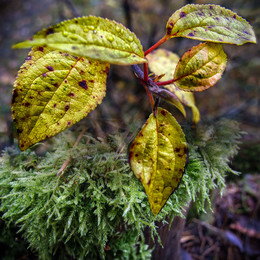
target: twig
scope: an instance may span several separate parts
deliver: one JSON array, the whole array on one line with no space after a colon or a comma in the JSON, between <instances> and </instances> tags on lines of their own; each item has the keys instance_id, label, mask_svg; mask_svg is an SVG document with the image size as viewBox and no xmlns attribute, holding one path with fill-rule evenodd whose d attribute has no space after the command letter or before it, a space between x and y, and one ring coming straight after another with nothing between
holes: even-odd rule
<instances>
[{"instance_id":1,"label":"twig","mask_svg":"<svg viewBox=\"0 0 260 260\"><path fill-rule=\"evenodd\" d=\"M69 164L72 157L71 158L71 154L65 161L59 170L57 174L57 176L60 176L65 170ZM79 135L76 141L73 146L73 147L77 147L80 141L87 129L85 128L84 128Z\"/></svg>"}]
</instances>

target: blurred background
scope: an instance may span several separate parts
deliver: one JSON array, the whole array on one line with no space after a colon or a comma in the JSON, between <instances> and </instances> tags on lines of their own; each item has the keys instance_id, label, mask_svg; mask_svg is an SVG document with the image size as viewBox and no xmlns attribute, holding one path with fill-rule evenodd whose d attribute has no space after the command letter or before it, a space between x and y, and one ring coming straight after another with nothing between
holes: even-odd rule
<instances>
[{"instance_id":1,"label":"blurred background","mask_svg":"<svg viewBox=\"0 0 260 260\"><path fill-rule=\"evenodd\" d=\"M214 121L220 118L228 118L238 121L244 134L239 154L233 160L232 167L241 173L239 177L228 178L228 184L223 198L213 194L215 202L214 213L202 216L199 221L188 224L182 240L183 247L193 259L213 259L212 256L219 256L215 259L260 259L260 209L259 204L260 188L260 54L259 44L246 44L242 46L224 45L228 58L227 68L222 78L214 87L195 95L197 105L201 113L202 122L209 119ZM260 26L260 0L221 0L217 1L151 0L43 0L0 0L0 151L11 145L17 145L15 130L12 123L10 103L13 85L17 72L27 56L29 50L20 50L10 49L13 44L28 38L38 31L66 19L81 16L94 15L116 20L132 30L142 42L145 51L165 34L165 26L170 15L185 4L192 3L203 4L208 3L217 4L230 9L243 17L253 26L259 42ZM102 104L78 125L84 124L88 126L89 131L100 137L119 132L136 132L143 123L150 113L150 105L143 88L133 75L131 68L112 65L108 79L107 94ZM199 42L187 39L176 38L165 43L162 47L181 55ZM179 112L167 104L163 105L176 116L179 122L184 120ZM219 230L232 230L233 237L224 236ZM187 120L191 122L191 112L187 108L188 114Z\"/></svg>"}]
</instances>

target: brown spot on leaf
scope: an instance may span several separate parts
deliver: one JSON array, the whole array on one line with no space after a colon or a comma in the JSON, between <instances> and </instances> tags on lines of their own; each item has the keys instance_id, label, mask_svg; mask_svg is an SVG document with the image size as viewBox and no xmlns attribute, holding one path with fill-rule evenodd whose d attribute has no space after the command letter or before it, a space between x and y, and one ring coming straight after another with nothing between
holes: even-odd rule
<instances>
[{"instance_id":1,"label":"brown spot on leaf","mask_svg":"<svg viewBox=\"0 0 260 260\"><path fill-rule=\"evenodd\" d=\"M70 126L71 125L71 121L68 121L67 125Z\"/></svg>"},{"instance_id":2,"label":"brown spot on leaf","mask_svg":"<svg viewBox=\"0 0 260 260\"><path fill-rule=\"evenodd\" d=\"M236 19L237 17L235 13L233 16L233 19Z\"/></svg>"},{"instance_id":3,"label":"brown spot on leaf","mask_svg":"<svg viewBox=\"0 0 260 260\"><path fill-rule=\"evenodd\" d=\"M28 102L24 103L25 108L26 107L29 107L31 104Z\"/></svg>"},{"instance_id":4,"label":"brown spot on leaf","mask_svg":"<svg viewBox=\"0 0 260 260\"><path fill-rule=\"evenodd\" d=\"M78 85L86 90L88 89L88 87L86 81L87 80L83 80L79 82Z\"/></svg>"},{"instance_id":5,"label":"brown spot on leaf","mask_svg":"<svg viewBox=\"0 0 260 260\"><path fill-rule=\"evenodd\" d=\"M172 22L170 23L169 24L167 28L167 34L171 34L172 29L174 24Z\"/></svg>"},{"instance_id":6,"label":"brown spot on leaf","mask_svg":"<svg viewBox=\"0 0 260 260\"><path fill-rule=\"evenodd\" d=\"M182 18L186 16L186 13L185 12L181 12L180 14L180 18Z\"/></svg>"},{"instance_id":7,"label":"brown spot on leaf","mask_svg":"<svg viewBox=\"0 0 260 260\"><path fill-rule=\"evenodd\" d=\"M75 96L75 94L71 92L69 94L70 98L71 97Z\"/></svg>"},{"instance_id":8,"label":"brown spot on leaf","mask_svg":"<svg viewBox=\"0 0 260 260\"><path fill-rule=\"evenodd\" d=\"M42 52L43 52L44 48L43 47L39 47L38 50Z\"/></svg>"},{"instance_id":9,"label":"brown spot on leaf","mask_svg":"<svg viewBox=\"0 0 260 260\"><path fill-rule=\"evenodd\" d=\"M65 106L65 111L68 111L70 106L68 105Z\"/></svg>"},{"instance_id":10,"label":"brown spot on leaf","mask_svg":"<svg viewBox=\"0 0 260 260\"><path fill-rule=\"evenodd\" d=\"M53 67L51 66L47 66L46 68L50 71L54 71Z\"/></svg>"},{"instance_id":11,"label":"brown spot on leaf","mask_svg":"<svg viewBox=\"0 0 260 260\"><path fill-rule=\"evenodd\" d=\"M161 113L163 116L167 116L165 115L167 114L165 110L162 110Z\"/></svg>"},{"instance_id":12,"label":"brown spot on leaf","mask_svg":"<svg viewBox=\"0 0 260 260\"><path fill-rule=\"evenodd\" d=\"M18 95L18 91L15 89L13 92L12 99L11 103L13 104L14 103L16 98Z\"/></svg>"},{"instance_id":13,"label":"brown spot on leaf","mask_svg":"<svg viewBox=\"0 0 260 260\"><path fill-rule=\"evenodd\" d=\"M46 36L47 36L54 33L54 29L52 28L48 28L46 31Z\"/></svg>"},{"instance_id":14,"label":"brown spot on leaf","mask_svg":"<svg viewBox=\"0 0 260 260\"><path fill-rule=\"evenodd\" d=\"M180 152L180 148L175 148L175 152L178 153Z\"/></svg>"},{"instance_id":15,"label":"brown spot on leaf","mask_svg":"<svg viewBox=\"0 0 260 260\"><path fill-rule=\"evenodd\" d=\"M56 102L53 106L55 108L57 106Z\"/></svg>"}]
</instances>

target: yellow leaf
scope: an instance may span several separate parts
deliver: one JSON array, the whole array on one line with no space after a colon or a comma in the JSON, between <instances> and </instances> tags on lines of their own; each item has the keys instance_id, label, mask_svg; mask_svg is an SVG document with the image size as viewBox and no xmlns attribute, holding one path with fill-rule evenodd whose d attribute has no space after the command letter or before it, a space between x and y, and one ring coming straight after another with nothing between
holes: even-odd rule
<instances>
[{"instance_id":1,"label":"yellow leaf","mask_svg":"<svg viewBox=\"0 0 260 260\"><path fill-rule=\"evenodd\" d=\"M134 33L131 32L120 23L99 17L89 16L87 17L76 18L72 20L68 20L43 30L34 35L32 39L17 44L12 47L17 48L26 48L34 46L46 46L73 54L79 56L115 64L128 65L142 63L146 63L143 50L139 40Z\"/></svg>"},{"instance_id":2,"label":"yellow leaf","mask_svg":"<svg viewBox=\"0 0 260 260\"><path fill-rule=\"evenodd\" d=\"M159 74L163 74L164 76L160 78L160 81L166 81L172 79L173 79L175 69L179 60L179 56L176 54L164 49L158 49L147 55L148 64L150 69L153 73ZM196 124L200 119L200 114L198 109L195 104L195 101L193 93L189 92L183 91L175 87L174 84L168 84L170 85L165 85L164 88L166 88L176 95L179 100L184 104L192 109L193 115L193 122Z\"/></svg>"},{"instance_id":3,"label":"yellow leaf","mask_svg":"<svg viewBox=\"0 0 260 260\"><path fill-rule=\"evenodd\" d=\"M140 179L147 195L153 215L157 215L165 204L169 197L178 186L183 175L187 157L187 145L184 134L181 128L177 122L169 112L161 108L157 108L157 117L156 119L152 113L145 124L134 140L129 149L129 157L131 168L138 179Z\"/></svg>"},{"instance_id":4,"label":"yellow leaf","mask_svg":"<svg viewBox=\"0 0 260 260\"><path fill-rule=\"evenodd\" d=\"M205 5L191 4L192 5L187 5L176 11L169 19L166 26L166 38L178 37L182 37L205 41L234 44L241 45L248 42L256 43L256 38L253 30L250 24L244 19L232 11L218 5L209 4Z\"/></svg>"},{"instance_id":5,"label":"yellow leaf","mask_svg":"<svg viewBox=\"0 0 260 260\"><path fill-rule=\"evenodd\" d=\"M20 149L24 150L36 143L48 137L53 136L69 127L83 118L101 102L106 92L106 80L109 69L109 64L70 55L57 50L40 47L34 47L19 71L14 86L12 102L12 113L15 125L19 135L19 141Z\"/></svg>"},{"instance_id":6,"label":"yellow leaf","mask_svg":"<svg viewBox=\"0 0 260 260\"><path fill-rule=\"evenodd\" d=\"M206 42L193 47L183 55L178 64L176 68L174 77L175 81L174 84L179 88L186 91L202 91L211 87L214 86L221 77L224 71L226 66L227 58L225 53L221 44Z\"/></svg>"}]
</instances>

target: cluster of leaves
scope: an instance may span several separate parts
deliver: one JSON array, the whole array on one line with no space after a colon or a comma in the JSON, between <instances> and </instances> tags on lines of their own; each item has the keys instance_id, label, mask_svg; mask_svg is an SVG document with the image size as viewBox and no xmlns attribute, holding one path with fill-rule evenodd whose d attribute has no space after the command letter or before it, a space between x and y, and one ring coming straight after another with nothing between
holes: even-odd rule
<instances>
[{"instance_id":1,"label":"cluster of leaves","mask_svg":"<svg viewBox=\"0 0 260 260\"><path fill-rule=\"evenodd\" d=\"M148 50L145 53L137 36L122 25L110 20L91 16L66 21L49 28L40 31L29 40L14 45L18 48L33 47L19 73L14 87L12 103L13 107L12 111L15 124L18 130L21 150L25 150L33 144L58 133L82 119L102 101L106 92L106 81L110 64L127 65L144 64L144 71L140 73L135 65L133 67L137 76L145 87L151 103L153 112L131 145L129 155L130 164L137 178L141 180L147 194L153 214L158 214L170 196L178 186L184 171L187 157L187 144L181 128L172 115L162 108L158 108L153 96L166 99L174 105L185 115L185 110L182 103L192 108L194 117L193 122L197 123L200 118L199 112L195 104L193 94L183 91L201 91L213 86L221 77L226 66L226 56L221 43L235 44L239 45L249 42L256 42L254 31L248 22L233 12L217 5L186 5L174 13L168 20L164 37ZM183 37L205 41L189 50L179 60L173 53L163 50L151 53L156 48L166 41L175 37ZM148 77L148 63L155 75L154 79Z\"/></svg>"},{"instance_id":2,"label":"cluster of leaves","mask_svg":"<svg viewBox=\"0 0 260 260\"><path fill-rule=\"evenodd\" d=\"M149 226L156 237L156 227L155 220L161 221L167 218L173 219L176 215L182 216L183 209L192 199L197 208L198 212L205 211L205 202L210 203L210 191L217 188L224 189L224 178L227 172L232 172L228 165L228 159L236 153L240 136L240 132L237 124L231 121L220 121L215 124L199 125L196 136L187 135L190 154L186 172L177 191L171 195L164 208L155 218L149 208L149 203L141 184L134 175L127 163L126 149L119 154L117 145L122 142L123 137L112 138L109 143L95 139L89 136L84 136L77 147L73 147L74 139L74 134L68 130L54 139L53 150L49 152L43 157L37 155L30 149L22 153L12 147L6 150L0 162L0 188L1 204L0 209L3 213L3 219L10 223L15 223L29 243L31 248L36 250L42 259L49 259L53 254L65 259L70 256L79 259L88 258L92 259L99 257L109 259L150 259L151 251L144 242L143 231L145 227ZM66 174L56 179L57 171L69 153L73 164L67 168ZM185 132L190 133L190 129L186 128Z\"/></svg>"}]
</instances>

